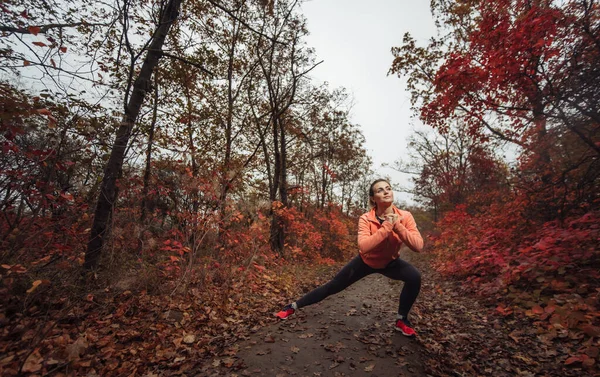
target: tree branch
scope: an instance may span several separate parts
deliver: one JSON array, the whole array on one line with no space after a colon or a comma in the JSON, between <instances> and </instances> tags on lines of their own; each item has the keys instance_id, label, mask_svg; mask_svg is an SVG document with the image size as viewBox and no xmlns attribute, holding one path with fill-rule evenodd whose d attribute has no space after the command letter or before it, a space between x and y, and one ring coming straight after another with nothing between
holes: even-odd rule
<instances>
[{"instance_id":1,"label":"tree branch","mask_svg":"<svg viewBox=\"0 0 600 377\"><path fill-rule=\"evenodd\" d=\"M215 76L212 72L208 70L198 63L193 62L182 57L176 56L169 53L163 51L162 54L164 56L183 62L183 63L191 65L199 69L203 72L211 76Z\"/></svg>"},{"instance_id":2,"label":"tree branch","mask_svg":"<svg viewBox=\"0 0 600 377\"><path fill-rule=\"evenodd\" d=\"M0 25L0 32L6 32L24 34L32 34L45 33L52 29L58 29L74 27L85 25L86 26L109 26L111 23L97 23L77 22L79 23L57 24L37 25L33 25L26 28L21 28L4 25Z\"/></svg>"},{"instance_id":3,"label":"tree branch","mask_svg":"<svg viewBox=\"0 0 600 377\"><path fill-rule=\"evenodd\" d=\"M224 6L213 0L206 0L210 3L221 10L234 19L253 32L259 35L268 39L274 43L279 43L277 44L285 45L285 43L283 42L278 41L256 30L251 26L247 23L236 16L233 12L226 8Z\"/></svg>"}]
</instances>

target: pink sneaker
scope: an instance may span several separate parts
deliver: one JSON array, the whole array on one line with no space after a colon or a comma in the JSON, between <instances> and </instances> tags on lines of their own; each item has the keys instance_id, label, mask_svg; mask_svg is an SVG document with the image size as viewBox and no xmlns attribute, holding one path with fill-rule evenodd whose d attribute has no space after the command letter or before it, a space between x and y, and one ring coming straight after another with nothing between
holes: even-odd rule
<instances>
[{"instance_id":1,"label":"pink sneaker","mask_svg":"<svg viewBox=\"0 0 600 377\"><path fill-rule=\"evenodd\" d=\"M398 319L395 325L395 330L399 331L404 335L408 337L414 337L417 335L415 331L412 327L412 326L408 320Z\"/></svg>"},{"instance_id":2,"label":"pink sneaker","mask_svg":"<svg viewBox=\"0 0 600 377\"><path fill-rule=\"evenodd\" d=\"M283 320L295 313L295 311L293 308L291 304L287 304L282 310L276 314L276 317Z\"/></svg>"}]
</instances>

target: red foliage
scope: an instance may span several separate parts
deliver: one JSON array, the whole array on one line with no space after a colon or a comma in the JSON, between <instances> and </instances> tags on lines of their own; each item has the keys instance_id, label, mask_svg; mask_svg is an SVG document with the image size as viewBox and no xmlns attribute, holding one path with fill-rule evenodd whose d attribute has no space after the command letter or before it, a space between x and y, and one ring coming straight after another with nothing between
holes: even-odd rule
<instances>
[{"instance_id":1,"label":"red foliage","mask_svg":"<svg viewBox=\"0 0 600 377\"><path fill-rule=\"evenodd\" d=\"M339 261L348 259L349 256L356 253L355 241L356 227L356 219L343 213L339 206L330 204L326 209L310 208L304 214L294 207L286 208L276 206L276 214L284 220L289 241L287 245L292 256L299 259L329 263L333 260Z\"/></svg>"},{"instance_id":2,"label":"red foliage","mask_svg":"<svg viewBox=\"0 0 600 377\"><path fill-rule=\"evenodd\" d=\"M481 2L477 10L480 15L467 37L468 49L453 51L447 55L444 63L437 72L434 82L437 94L421 110L422 118L432 125L444 130L448 119L458 114L457 109L462 109L461 115L470 127L471 134L485 137L484 119L487 111L492 110L503 116L508 115L513 123L505 132L509 137L517 139L532 117L531 113L542 112L542 108L536 108L542 97L552 95L553 85L546 85L549 78L559 80L561 65L564 61L564 45L554 42L560 34L563 42L571 28L572 18L558 8L536 5L521 1L500 0L491 2Z\"/></svg>"},{"instance_id":3,"label":"red foliage","mask_svg":"<svg viewBox=\"0 0 600 377\"><path fill-rule=\"evenodd\" d=\"M569 218L563 223L553 221L538 225L525 219L526 205L524 200L515 200L501 205L491 206L488 211L472 215L465 211L465 207L461 206L446 214L439 224L443 232L435 240L434 251L438 256L437 269L465 282L466 286L496 302L510 300L508 305L501 303L496 309L501 315L511 315L515 310L537 319L543 328L554 328L556 323L582 336L594 333L600 327L600 320L594 313L600 312L598 305L599 291L594 289L600 276L600 212L594 211Z\"/></svg>"}]
</instances>

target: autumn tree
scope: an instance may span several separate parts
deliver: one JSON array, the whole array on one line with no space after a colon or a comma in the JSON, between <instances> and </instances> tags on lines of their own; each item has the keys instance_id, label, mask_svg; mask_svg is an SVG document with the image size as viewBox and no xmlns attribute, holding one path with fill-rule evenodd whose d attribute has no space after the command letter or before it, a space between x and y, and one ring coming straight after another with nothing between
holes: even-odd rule
<instances>
[{"instance_id":1,"label":"autumn tree","mask_svg":"<svg viewBox=\"0 0 600 377\"><path fill-rule=\"evenodd\" d=\"M527 166L523 165L522 173L543 183L532 188L536 190L546 190L543 200L560 202L564 194L551 194L547 188L557 186L562 175L583 174L587 189L592 190L596 168L593 155L598 154L597 139L598 119L592 104L598 96L598 67L592 62L598 57L597 30L598 7L593 2L583 1L556 2L502 1L468 3L449 1L433 1L433 9L446 33L443 37L431 41L427 48L418 47L410 36L406 34L403 46L392 49L395 57L391 72L408 75L413 95L413 104L419 108L420 116L425 123L445 132L451 119L466 124L468 133L484 141L490 138L497 138L517 146L527 157ZM556 170L561 163L552 160L551 150L566 132L575 135L571 142L582 145L574 148L582 152L567 170ZM557 208L543 207L549 210L539 214L544 218L551 219ZM579 86L582 90L573 90L573 83Z\"/></svg>"},{"instance_id":2,"label":"autumn tree","mask_svg":"<svg viewBox=\"0 0 600 377\"><path fill-rule=\"evenodd\" d=\"M100 7L88 1L77 2L82 7L64 7L58 2L50 0L38 2L4 2L0 9L0 68L6 75L3 80L3 126L8 126L8 132L4 133L4 146L17 154L7 157L3 170L4 182L11 188L6 192L8 201L3 210L11 218L9 228L27 218L28 225L20 224L20 232L25 236L29 228L50 212L57 221L54 229L59 230L74 209L85 210L83 202L97 193L97 175L94 171L98 166L98 159L104 154L104 146L101 141L110 131L112 116L99 105L98 98L107 95L109 88L103 85L97 71L100 60L95 58L99 45L117 18L116 6L109 2ZM19 184L11 183L10 172L14 169L20 170ZM13 195L30 209L25 211L22 205L15 206ZM90 58L81 60L74 58L87 52Z\"/></svg>"},{"instance_id":3,"label":"autumn tree","mask_svg":"<svg viewBox=\"0 0 600 377\"><path fill-rule=\"evenodd\" d=\"M370 161L363 147L364 137L358 127L350 122L347 110L340 106L341 97L345 98L344 94L333 92L328 102L319 109L319 113L314 117L309 135L312 160L310 162L312 171L310 187L320 208L325 208L329 202L340 202L349 210L355 197L363 188L356 188L353 184L369 171Z\"/></svg>"},{"instance_id":4,"label":"autumn tree","mask_svg":"<svg viewBox=\"0 0 600 377\"><path fill-rule=\"evenodd\" d=\"M42 80L46 88L67 94L78 93L77 84L97 82L99 75L95 64L101 62L93 58L94 51L98 53L98 46L108 34L111 28L117 21L118 3L107 2L100 6L95 2L86 0L79 1L72 7L64 7L62 2L53 0L26 1L8 1L3 3L0 15L0 44L2 48L0 53L2 70L18 77L22 75ZM90 53L92 58L81 61L72 58L82 53Z\"/></svg>"},{"instance_id":5,"label":"autumn tree","mask_svg":"<svg viewBox=\"0 0 600 377\"><path fill-rule=\"evenodd\" d=\"M440 27L440 35L423 48L409 35L405 35L403 46L392 49L394 60L391 72L408 77L414 108L422 121L440 133L436 140L417 134L415 147L422 165L417 183L425 200L445 202L444 212L437 222L438 234L432 241L432 250L438 257L435 263L438 270L460 280L465 287L485 296L501 316L522 315L530 319L540 334L558 326L568 329L569 336L578 340L568 354L581 354L581 345L590 342L594 335L586 331L589 326L598 327L591 313L598 311L595 304L576 314L576 308L596 294L580 288L597 279L597 229L600 168L598 164L599 120L597 114L600 77L597 62L600 9L595 1L529 1L513 0L471 1L432 1L432 9ZM498 162L493 152L504 146L513 154L512 162ZM587 360L586 354L560 360L566 364ZM557 296L575 303L571 306L556 302ZM568 320L579 313L581 321ZM508 187L499 184L506 179Z\"/></svg>"},{"instance_id":6,"label":"autumn tree","mask_svg":"<svg viewBox=\"0 0 600 377\"><path fill-rule=\"evenodd\" d=\"M410 163L399 161L393 166L396 170L413 175L414 186L413 191L416 198L422 201L428 207L433 209L435 222L445 212L459 205L466 205L473 212L478 211L509 192L508 178L509 174L507 166L494 155L493 144L480 142L469 137L469 133L459 125L455 125L442 134L435 132L415 131L409 141L409 148L411 155Z\"/></svg>"},{"instance_id":7,"label":"autumn tree","mask_svg":"<svg viewBox=\"0 0 600 377\"><path fill-rule=\"evenodd\" d=\"M168 0L158 13L158 23L151 39L147 44L147 53L137 75L134 80L135 65L130 66L129 78L124 97L125 107L123 117L117 131L111 152L105 169L94 216L94 220L90 234L90 239L86 255L85 268L90 269L97 266L111 216L117 197L117 180L121 174L123 162L131 133L147 93L151 86L151 76L161 56L162 49L172 24L176 21L182 0ZM140 56L132 51L130 46L127 42L123 48L129 50L131 62L135 62ZM122 23L126 24L130 21L126 12ZM126 40L129 30L124 30Z\"/></svg>"},{"instance_id":8,"label":"autumn tree","mask_svg":"<svg viewBox=\"0 0 600 377\"><path fill-rule=\"evenodd\" d=\"M272 203L279 202L285 208L288 204L288 159L289 125L295 122L294 106L297 102L298 94L303 88L307 89L308 74L318 63L314 63L309 49L304 46L303 38L307 33L305 21L295 10L297 3L289 3L282 1L276 3L272 16L267 10L262 13L263 24L259 30L263 37L259 38L254 49L260 70L261 85L255 87L261 97L266 110L264 115L255 110L255 116L259 119L264 119L269 128L268 133L261 133L263 148L269 183L269 197ZM271 243L273 250L282 251L285 243L285 232L283 223L274 211L271 226Z\"/></svg>"},{"instance_id":9,"label":"autumn tree","mask_svg":"<svg viewBox=\"0 0 600 377\"><path fill-rule=\"evenodd\" d=\"M39 140L56 134L57 142L39 150L48 166L32 175L45 175L52 184L39 184L38 197L75 197L84 208L94 208L84 267L94 269L108 240L125 250L131 247L123 234L131 231L138 243L132 247L142 253L154 244L146 241L166 232L189 236L186 241L198 248L196 234L204 235L214 229L204 224L219 224L218 234L228 237L227 227L248 197L262 198L288 211L293 207L329 209L341 202L347 213L364 196L358 182L369 165L362 137L336 96L322 85L313 85L309 73L317 66L312 50L305 45L307 29L296 2L189 2L169 1L150 3L115 2L96 7L82 0L81 8L57 9L43 16L32 3L23 5L33 10L24 13L17 3L7 3L2 36L6 61L23 61L22 67L5 65L16 75L24 72L48 87L30 103L23 97L30 109L24 124L33 120L47 123L51 131L44 133L36 129L29 135ZM274 210L271 214L271 248L283 254L286 224ZM8 189L17 176L7 180L9 208L22 194ZM80 150L82 161L71 164L72 150ZM259 199L248 212L256 212L265 204ZM49 0L42 3L48 10L58 5ZM43 215L50 205L45 201L38 211ZM56 205L54 213L59 217L62 207ZM13 158L5 163L19 165ZM25 193L32 186L22 186Z\"/></svg>"}]
</instances>

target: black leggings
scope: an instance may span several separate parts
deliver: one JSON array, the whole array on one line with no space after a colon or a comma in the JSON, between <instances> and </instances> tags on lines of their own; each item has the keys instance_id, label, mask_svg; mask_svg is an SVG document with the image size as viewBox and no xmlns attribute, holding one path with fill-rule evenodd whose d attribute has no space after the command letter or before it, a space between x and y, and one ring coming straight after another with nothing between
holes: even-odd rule
<instances>
[{"instance_id":1,"label":"black leggings","mask_svg":"<svg viewBox=\"0 0 600 377\"><path fill-rule=\"evenodd\" d=\"M332 280L308 293L296 302L298 308L304 307L319 302L329 296L340 292L362 278L373 273L379 273L391 279L404 281L404 286L401 292L399 302L398 314L406 318L419 293L421 284L421 274L416 268L407 262L399 258L394 260L382 269L375 269L364 263L360 256L356 256L345 266L344 266Z\"/></svg>"}]
</instances>

